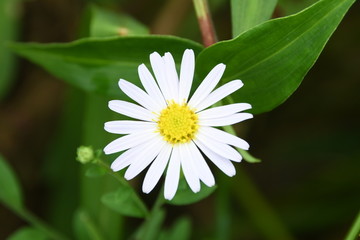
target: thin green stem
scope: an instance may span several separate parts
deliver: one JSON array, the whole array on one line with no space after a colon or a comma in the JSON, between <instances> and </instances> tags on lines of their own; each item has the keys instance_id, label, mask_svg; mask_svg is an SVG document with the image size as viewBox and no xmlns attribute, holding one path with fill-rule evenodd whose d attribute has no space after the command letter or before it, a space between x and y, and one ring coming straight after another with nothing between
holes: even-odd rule
<instances>
[{"instance_id":1,"label":"thin green stem","mask_svg":"<svg viewBox=\"0 0 360 240\"><path fill-rule=\"evenodd\" d=\"M104 160L98 159L97 158L97 163L106 170L108 174L112 176L123 186L129 186L129 183L122 177L111 169L108 164L103 161ZM134 193L138 199L141 199L137 194L134 190ZM148 209L145 210L148 212ZM145 205L144 203L144 207L146 207Z\"/></svg>"},{"instance_id":2,"label":"thin green stem","mask_svg":"<svg viewBox=\"0 0 360 240\"><path fill-rule=\"evenodd\" d=\"M137 235L137 239L142 240L153 240L158 239L161 226L165 217L165 212L162 208L163 203L164 204L165 200L162 194L163 192L163 188L162 188L158 195L152 208L150 212Z\"/></svg>"},{"instance_id":3,"label":"thin green stem","mask_svg":"<svg viewBox=\"0 0 360 240\"><path fill-rule=\"evenodd\" d=\"M124 178L120 176L109 167L109 165L102 160L100 159L98 159L97 163L102 167L105 169L106 169L107 173L115 178L121 185L126 186L128 185L128 183Z\"/></svg>"},{"instance_id":4,"label":"thin green stem","mask_svg":"<svg viewBox=\"0 0 360 240\"><path fill-rule=\"evenodd\" d=\"M40 219L38 217L34 215L26 209L20 209L22 210L17 209L13 209L19 216L47 235L50 238L56 240L67 240L68 238L59 233Z\"/></svg>"},{"instance_id":5,"label":"thin green stem","mask_svg":"<svg viewBox=\"0 0 360 240\"><path fill-rule=\"evenodd\" d=\"M360 210L356 218L347 235L345 239L346 240L356 240L359 236L360 238Z\"/></svg>"},{"instance_id":6,"label":"thin green stem","mask_svg":"<svg viewBox=\"0 0 360 240\"><path fill-rule=\"evenodd\" d=\"M199 24L200 29L202 34L203 43L205 47L207 47L217 42L217 39L214 27L208 5L207 0L193 0L195 10Z\"/></svg>"}]
</instances>

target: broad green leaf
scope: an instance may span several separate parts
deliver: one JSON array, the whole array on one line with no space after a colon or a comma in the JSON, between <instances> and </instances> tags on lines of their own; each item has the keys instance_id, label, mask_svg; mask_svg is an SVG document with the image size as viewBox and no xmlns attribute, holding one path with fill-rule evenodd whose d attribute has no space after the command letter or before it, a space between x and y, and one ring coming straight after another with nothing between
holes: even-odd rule
<instances>
[{"instance_id":1,"label":"broad green leaf","mask_svg":"<svg viewBox=\"0 0 360 240\"><path fill-rule=\"evenodd\" d=\"M21 191L18 180L17 179L14 173L3 157L0 154L0 201L1 201L6 205L17 210L21 210L23 206L21 205L23 204Z\"/></svg>"},{"instance_id":2,"label":"broad green leaf","mask_svg":"<svg viewBox=\"0 0 360 240\"><path fill-rule=\"evenodd\" d=\"M46 235L41 231L35 228L29 227L23 227L15 232L10 236L6 239L9 240L47 240L49 239L47 235Z\"/></svg>"},{"instance_id":3,"label":"broad green leaf","mask_svg":"<svg viewBox=\"0 0 360 240\"><path fill-rule=\"evenodd\" d=\"M97 226L86 211L80 209L75 212L74 217L73 224L75 235L77 240L105 240L105 239L101 234Z\"/></svg>"},{"instance_id":4,"label":"broad green leaf","mask_svg":"<svg viewBox=\"0 0 360 240\"><path fill-rule=\"evenodd\" d=\"M117 88L118 79L122 78L139 84L139 80L137 74L137 68L142 62L149 66L149 56L152 52L157 51L162 54L165 52L171 52L179 65L184 49L191 48L198 54L202 49L201 45L192 41L175 37L167 36L139 36L137 37L122 37L94 39L82 39L71 43L59 44L34 44L36 43L24 44L19 43L12 45L13 49L19 54L28 59L40 65L54 75L84 90L98 93L113 97L122 97L121 92Z\"/></svg>"},{"instance_id":5,"label":"broad green leaf","mask_svg":"<svg viewBox=\"0 0 360 240\"><path fill-rule=\"evenodd\" d=\"M271 18L277 3L277 0L231 0L232 27L233 37L237 36L249 29Z\"/></svg>"},{"instance_id":6,"label":"broad green leaf","mask_svg":"<svg viewBox=\"0 0 360 240\"><path fill-rule=\"evenodd\" d=\"M14 57L7 45L7 41L14 41L17 37L18 33L20 4L19 5L20 0L1 0L0 3L0 99L2 99L6 94L11 84L15 67Z\"/></svg>"},{"instance_id":7,"label":"broad green leaf","mask_svg":"<svg viewBox=\"0 0 360 240\"><path fill-rule=\"evenodd\" d=\"M108 193L102 196L101 200L103 204L104 204L111 209L123 215L128 216L142 218L147 217L148 213L146 208L142 201L138 198L134 191L134 189L130 186L121 186L117 191Z\"/></svg>"},{"instance_id":8,"label":"broad green leaf","mask_svg":"<svg viewBox=\"0 0 360 240\"><path fill-rule=\"evenodd\" d=\"M330 37L351 5L356 0L322 0L305 10L295 15L266 22L242 34L233 40L220 42L204 50L198 57L196 66L201 78L205 76L216 64L223 62L227 67L222 79L223 83L236 79L241 79L244 83L244 87L231 95L235 102L246 102L253 105L252 113L260 113L272 110L283 102L297 89L305 75L313 65Z\"/></svg>"},{"instance_id":9,"label":"broad green leaf","mask_svg":"<svg viewBox=\"0 0 360 240\"><path fill-rule=\"evenodd\" d=\"M179 184L176 195L175 196L172 200L166 202L173 205L185 205L190 204L201 201L202 200L210 195L217 187L216 185L212 187L208 187L202 184L201 186L201 190L197 193L192 192L192 191L187 184L185 179L181 177Z\"/></svg>"},{"instance_id":10,"label":"broad green leaf","mask_svg":"<svg viewBox=\"0 0 360 240\"><path fill-rule=\"evenodd\" d=\"M92 4L90 11L90 15L91 13L90 19L89 32L91 37L99 37L122 36L145 35L149 33L148 29L143 25L134 19L129 16L125 14L115 13L108 10L102 9Z\"/></svg>"}]
</instances>

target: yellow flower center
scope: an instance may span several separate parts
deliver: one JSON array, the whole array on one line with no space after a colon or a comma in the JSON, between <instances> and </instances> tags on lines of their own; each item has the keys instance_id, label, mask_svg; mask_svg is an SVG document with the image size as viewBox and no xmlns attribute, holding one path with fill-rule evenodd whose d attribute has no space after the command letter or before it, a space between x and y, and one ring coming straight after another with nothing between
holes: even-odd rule
<instances>
[{"instance_id":1,"label":"yellow flower center","mask_svg":"<svg viewBox=\"0 0 360 240\"><path fill-rule=\"evenodd\" d=\"M185 143L191 141L194 137L199 127L198 124L198 115L185 104L181 105L173 102L168 105L168 107L162 110L158 122L158 128L160 133L166 141L172 144L181 143Z\"/></svg>"}]
</instances>

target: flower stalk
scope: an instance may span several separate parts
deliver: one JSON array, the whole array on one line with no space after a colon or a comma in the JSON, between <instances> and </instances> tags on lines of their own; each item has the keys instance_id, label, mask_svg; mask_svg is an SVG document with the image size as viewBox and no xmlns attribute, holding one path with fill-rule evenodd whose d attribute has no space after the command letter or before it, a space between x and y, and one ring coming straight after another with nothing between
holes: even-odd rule
<instances>
[{"instance_id":1,"label":"flower stalk","mask_svg":"<svg viewBox=\"0 0 360 240\"><path fill-rule=\"evenodd\" d=\"M208 4L206 0L193 0L194 6L202 36L204 46L207 47L217 42L217 39L210 12L209 9Z\"/></svg>"}]
</instances>

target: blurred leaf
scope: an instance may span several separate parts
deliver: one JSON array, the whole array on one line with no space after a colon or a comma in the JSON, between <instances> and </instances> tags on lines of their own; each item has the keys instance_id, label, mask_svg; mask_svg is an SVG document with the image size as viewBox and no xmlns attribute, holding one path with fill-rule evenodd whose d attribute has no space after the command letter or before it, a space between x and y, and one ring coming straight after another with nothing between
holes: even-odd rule
<instances>
[{"instance_id":1,"label":"blurred leaf","mask_svg":"<svg viewBox=\"0 0 360 240\"><path fill-rule=\"evenodd\" d=\"M128 216L142 218L146 217L148 214L146 207L143 202L139 199L135 193L133 188L130 186L121 186L117 191L108 193L102 196L101 201L105 205L115 211L123 215Z\"/></svg>"},{"instance_id":2,"label":"blurred leaf","mask_svg":"<svg viewBox=\"0 0 360 240\"><path fill-rule=\"evenodd\" d=\"M94 177L98 177L103 176L106 172L106 171L103 167L96 165L92 165L88 167L85 173L85 176L93 178Z\"/></svg>"},{"instance_id":3,"label":"blurred leaf","mask_svg":"<svg viewBox=\"0 0 360 240\"><path fill-rule=\"evenodd\" d=\"M245 31L271 18L277 3L277 0L231 0L232 25L233 38L239 35Z\"/></svg>"},{"instance_id":4,"label":"blurred leaf","mask_svg":"<svg viewBox=\"0 0 360 240\"><path fill-rule=\"evenodd\" d=\"M190 204L201 201L202 200L210 195L217 187L216 185L212 187L208 187L202 184L201 189L198 193L194 193L188 186L185 179L184 178L180 178L179 184L176 195L175 196L172 200L166 202L173 205L185 205Z\"/></svg>"},{"instance_id":5,"label":"blurred leaf","mask_svg":"<svg viewBox=\"0 0 360 240\"><path fill-rule=\"evenodd\" d=\"M76 239L81 240L103 240L106 239L102 237L100 232L99 230L89 215L86 211L80 209L75 212L73 224L75 233Z\"/></svg>"},{"instance_id":6,"label":"blurred leaf","mask_svg":"<svg viewBox=\"0 0 360 240\"><path fill-rule=\"evenodd\" d=\"M10 236L6 239L9 240L47 240L49 239L48 236L41 231L35 228L29 227L23 227L15 232Z\"/></svg>"},{"instance_id":7,"label":"blurred leaf","mask_svg":"<svg viewBox=\"0 0 360 240\"><path fill-rule=\"evenodd\" d=\"M14 173L3 157L0 154L0 201L1 201L8 206L17 210L21 210L23 206L21 205L23 204L21 191L18 180L17 179Z\"/></svg>"},{"instance_id":8,"label":"blurred leaf","mask_svg":"<svg viewBox=\"0 0 360 240\"><path fill-rule=\"evenodd\" d=\"M115 13L98 7L93 4L90 9L91 15L90 24L89 29L90 27L90 37L99 37L122 36L145 35L149 34L148 29L143 25L134 19L127 15L122 13Z\"/></svg>"},{"instance_id":9,"label":"blurred leaf","mask_svg":"<svg viewBox=\"0 0 360 240\"><path fill-rule=\"evenodd\" d=\"M71 43L61 44L37 44L33 43L27 44L18 43L12 45L13 49L19 54L28 59L42 66L51 73L60 78L84 90L103 94L109 96L120 98L123 94L118 89L117 85L119 77L123 78L130 81L139 83L137 75L137 67L142 63L149 64L149 56L152 52L157 51L162 54L168 51L172 53L179 65L184 49L191 48L198 54L202 49L201 45L189 40L168 36L145 36L143 37L125 37L92 39L82 39Z\"/></svg>"},{"instance_id":10,"label":"blurred leaf","mask_svg":"<svg viewBox=\"0 0 360 240\"><path fill-rule=\"evenodd\" d=\"M135 239L148 240L158 240L161 231L161 227L165 218L165 212L164 210L160 208L153 212L149 219L141 226L139 230L136 234Z\"/></svg>"},{"instance_id":11,"label":"blurred leaf","mask_svg":"<svg viewBox=\"0 0 360 240\"><path fill-rule=\"evenodd\" d=\"M167 231L163 231L161 236L160 236L159 240L169 240L167 239L176 240L186 240L190 239L191 235L191 222L189 218L183 217L176 220L176 221L171 228Z\"/></svg>"},{"instance_id":12,"label":"blurred leaf","mask_svg":"<svg viewBox=\"0 0 360 240\"><path fill-rule=\"evenodd\" d=\"M245 84L243 88L232 95L235 102L246 102L253 105L252 113L260 113L272 110L283 102L297 89L305 75L315 62L329 38L334 31L349 8L355 0L322 0L305 10L295 15L270 21L260 25L229 41L224 41L213 45L201 52L197 59L196 68L202 77L206 75L210 69L220 62L226 64L227 68L222 79L223 83L236 79L241 79Z\"/></svg>"},{"instance_id":13,"label":"blurred leaf","mask_svg":"<svg viewBox=\"0 0 360 240\"><path fill-rule=\"evenodd\" d=\"M7 92L12 80L13 75L14 71L14 57L6 44L7 41L14 41L17 37L19 18L19 0L1 0L0 3L0 99L2 99Z\"/></svg>"},{"instance_id":14,"label":"blurred leaf","mask_svg":"<svg viewBox=\"0 0 360 240\"><path fill-rule=\"evenodd\" d=\"M245 161L246 161L250 163L260 163L261 161L261 159L255 157L250 154L249 152L239 148L236 148L240 153Z\"/></svg>"}]
</instances>

